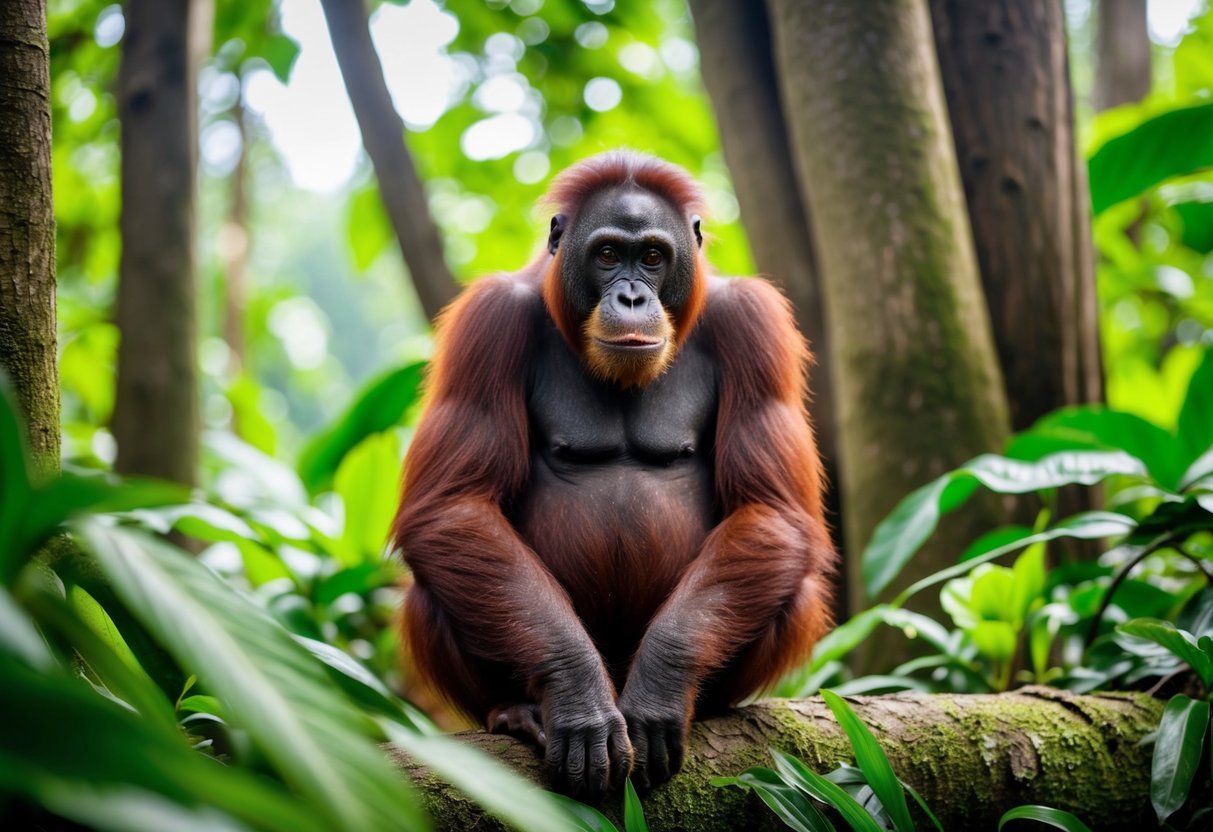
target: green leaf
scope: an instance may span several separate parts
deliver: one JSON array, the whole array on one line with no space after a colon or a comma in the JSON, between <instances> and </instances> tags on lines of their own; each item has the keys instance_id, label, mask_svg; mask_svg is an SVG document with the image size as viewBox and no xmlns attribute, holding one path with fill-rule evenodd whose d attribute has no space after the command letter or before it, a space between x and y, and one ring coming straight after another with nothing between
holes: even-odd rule
<instances>
[{"instance_id":1,"label":"green leaf","mask_svg":"<svg viewBox=\"0 0 1213 832\"><path fill-rule=\"evenodd\" d=\"M1127 516L1110 512L1094 511L1074 515L1043 531L1002 546L926 577L902 591L890 605L899 608L911 597L926 588L966 574L982 565L1030 544L1061 538L1090 539L1119 538L1134 530L1137 524Z\"/></svg>"},{"instance_id":2,"label":"green leaf","mask_svg":"<svg viewBox=\"0 0 1213 832\"><path fill-rule=\"evenodd\" d=\"M813 771L799 759L775 749L770 749L777 769L783 780L835 809L851 827L856 832L882 832L881 828L866 810L841 787Z\"/></svg>"},{"instance_id":3,"label":"green leaf","mask_svg":"<svg viewBox=\"0 0 1213 832\"><path fill-rule=\"evenodd\" d=\"M1064 408L1041 417L1031 428L1013 437L1005 455L1016 458L1036 460L1057 452L1067 450L1121 450L1141 461L1159 483L1168 488L1174 488L1182 466L1176 440L1170 432L1138 415L1113 410L1101 405L1084 405Z\"/></svg>"},{"instance_id":4,"label":"green leaf","mask_svg":"<svg viewBox=\"0 0 1213 832\"><path fill-rule=\"evenodd\" d=\"M1036 821L1069 832L1091 832L1091 830L1076 817L1068 812L1044 806L1028 805L1024 805L1008 810L1001 818L998 827L1000 831L1010 821L1018 819Z\"/></svg>"},{"instance_id":5,"label":"green leaf","mask_svg":"<svg viewBox=\"0 0 1213 832\"><path fill-rule=\"evenodd\" d=\"M1017 633L1011 624L1003 621L978 621L971 632L974 644L979 652L985 657L993 661L1004 661L1008 659L1014 654L1017 641Z\"/></svg>"},{"instance_id":6,"label":"green leaf","mask_svg":"<svg viewBox=\"0 0 1213 832\"><path fill-rule=\"evenodd\" d=\"M1027 462L989 454L980 456L920 488L904 499L885 520L880 523L862 557L862 571L865 589L869 598L875 598L894 580L915 553L934 531L942 515L964 503L980 484L997 493L1018 494L1075 484L1092 485L1112 475L1145 474L1145 467L1141 461L1122 452L1068 451L1049 455L1035 462Z\"/></svg>"},{"instance_id":7,"label":"green leaf","mask_svg":"<svg viewBox=\"0 0 1213 832\"><path fill-rule=\"evenodd\" d=\"M1154 619L1135 619L1116 626L1117 633L1144 639L1162 646L1174 655L1190 665L1207 689L1213 687L1213 660L1199 648L1197 638L1189 632L1177 629L1171 622Z\"/></svg>"},{"instance_id":8,"label":"green leaf","mask_svg":"<svg viewBox=\"0 0 1213 832\"><path fill-rule=\"evenodd\" d=\"M284 84L289 83L291 72L300 52L300 46L295 40L285 34L275 34L266 39L261 54L279 80Z\"/></svg>"},{"instance_id":9,"label":"green leaf","mask_svg":"<svg viewBox=\"0 0 1213 832\"><path fill-rule=\"evenodd\" d=\"M1097 215L1116 203L1135 197L1170 178L1195 172L1213 166L1213 103L1174 109L1148 120L1132 130L1105 143L1089 160L1089 177L1093 212ZM1176 141L1177 136L1185 137L1183 141Z\"/></svg>"},{"instance_id":10,"label":"green leaf","mask_svg":"<svg viewBox=\"0 0 1213 832\"><path fill-rule=\"evenodd\" d=\"M909 638L919 638L941 653L948 651L949 637L947 629L932 619L924 615L882 604L863 611L830 632L815 644L808 674L814 673L826 665L847 655L860 644L882 623L900 630Z\"/></svg>"},{"instance_id":11,"label":"green leaf","mask_svg":"<svg viewBox=\"0 0 1213 832\"><path fill-rule=\"evenodd\" d=\"M625 832L648 832L648 827L639 797L629 776L625 783L624 808L624 818Z\"/></svg>"},{"instance_id":12,"label":"green leaf","mask_svg":"<svg viewBox=\"0 0 1213 832\"><path fill-rule=\"evenodd\" d=\"M380 724L391 742L442 779L452 784L488 812L515 827L530 832L563 832L569 828L570 818L564 807L550 799L550 794L471 746L444 735L423 735L407 730L392 722L380 720Z\"/></svg>"},{"instance_id":13,"label":"green leaf","mask_svg":"<svg viewBox=\"0 0 1213 832\"><path fill-rule=\"evenodd\" d=\"M883 751L870 731L841 697L829 690L822 690L822 697L849 738L856 757L857 766L862 770L870 786L899 832L913 832L915 826L910 816L904 792Z\"/></svg>"},{"instance_id":14,"label":"green leaf","mask_svg":"<svg viewBox=\"0 0 1213 832\"><path fill-rule=\"evenodd\" d=\"M1200 762L1204 746L1206 729L1208 725L1210 706L1208 702L1194 700L1182 695L1175 695L1165 706L1154 747L1151 777L1151 800L1160 825L1186 802L1192 781Z\"/></svg>"},{"instance_id":15,"label":"green leaf","mask_svg":"<svg viewBox=\"0 0 1213 832\"><path fill-rule=\"evenodd\" d=\"M383 431L400 423L406 412L418 401L426 362L415 362L381 376L363 388L343 415L330 427L313 438L299 456L298 471L309 491L314 494L328 487L344 456L369 435Z\"/></svg>"},{"instance_id":16,"label":"green leaf","mask_svg":"<svg viewBox=\"0 0 1213 832\"><path fill-rule=\"evenodd\" d=\"M345 518L341 546L337 549L343 566L350 567L363 563L377 563L382 561L391 525L398 504L401 466L401 442L395 430L369 435L344 457L334 477L334 490L342 497Z\"/></svg>"},{"instance_id":17,"label":"green leaf","mask_svg":"<svg viewBox=\"0 0 1213 832\"><path fill-rule=\"evenodd\" d=\"M1191 465L1213 447L1213 349L1207 349L1200 363L1193 374L1178 418L1178 435L1183 457L1184 467Z\"/></svg>"},{"instance_id":18,"label":"green leaf","mask_svg":"<svg viewBox=\"0 0 1213 832\"><path fill-rule=\"evenodd\" d=\"M618 832L617 828L607 817L597 810L572 798L554 792L548 794L549 799L563 810L569 817L570 829L577 830L581 832Z\"/></svg>"},{"instance_id":19,"label":"green leaf","mask_svg":"<svg viewBox=\"0 0 1213 832\"><path fill-rule=\"evenodd\" d=\"M185 812L205 805L264 830L317 832L328 827L294 797L261 776L245 770L218 765L191 749L184 736L175 726L163 727L96 693L77 678L34 672L0 657L0 712L21 715L21 719L8 719L0 733L0 791L21 794L63 816L91 826L95 821L123 808L111 806L102 790L121 802L135 792L158 794ZM140 828L119 824L108 828Z\"/></svg>"},{"instance_id":20,"label":"green leaf","mask_svg":"<svg viewBox=\"0 0 1213 832\"><path fill-rule=\"evenodd\" d=\"M125 605L186 669L197 674L209 691L223 700L231 722L245 729L288 784L304 798L327 826L343 829L392 830L406 824L429 828L416 800L378 749L374 724L337 691L321 666L260 608L252 604L189 555L147 535L90 521L79 524L79 531Z\"/></svg>"},{"instance_id":21,"label":"green leaf","mask_svg":"<svg viewBox=\"0 0 1213 832\"><path fill-rule=\"evenodd\" d=\"M777 773L767 768L754 767L737 777L721 777L711 779L711 784L718 787L731 786L753 790L772 811L790 828L798 832L835 832L835 827L800 790L784 782Z\"/></svg>"}]
</instances>

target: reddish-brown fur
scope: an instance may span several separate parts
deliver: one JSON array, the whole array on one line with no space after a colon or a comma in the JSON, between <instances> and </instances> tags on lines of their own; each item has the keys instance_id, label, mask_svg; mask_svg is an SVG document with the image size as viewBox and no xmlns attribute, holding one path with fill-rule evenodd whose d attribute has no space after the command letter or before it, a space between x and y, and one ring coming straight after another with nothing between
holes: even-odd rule
<instances>
[{"instance_id":1,"label":"reddish-brown fur","mask_svg":"<svg viewBox=\"0 0 1213 832\"><path fill-rule=\"evenodd\" d=\"M550 665L564 651L595 651L594 645L566 633L585 633L572 599L593 598L596 587L609 585L613 569L642 570L647 558L650 579L580 612L622 620L621 639L641 640L637 661L659 650L664 625L687 636L689 711L720 707L770 685L805 656L828 626L828 582L835 560L822 514L820 465L805 407L808 352L781 294L762 280L712 281L710 292L701 257L691 299L673 316L679 345L698 326L718 357L719 390L714 447L714 499L719 517L671 517L672 539L655 540L642 551L615 551L604 530L617 520L609 503L578 506L574 516L522 518L518 527L533 529L527 540L506 515L526 486L531 455L526 393L528 360L541 327L554 325L577 350L583 321L574 320L555 277L559 258L546 254L517 275L480 280L445 312L438 325L438 347L428 383L428 404L406 461L403 496L393 533L416 577L401 619L414 668L463 710L480 719L502 703L535 699ZM555 183L548 200L571 217L596 192L628 180L663 196L690 213L703 202L696 185L669 165L611 156L568 172ZM562 547L581 559L544 562L535 552L559 552Z\"/></svg>"}]
</instances>

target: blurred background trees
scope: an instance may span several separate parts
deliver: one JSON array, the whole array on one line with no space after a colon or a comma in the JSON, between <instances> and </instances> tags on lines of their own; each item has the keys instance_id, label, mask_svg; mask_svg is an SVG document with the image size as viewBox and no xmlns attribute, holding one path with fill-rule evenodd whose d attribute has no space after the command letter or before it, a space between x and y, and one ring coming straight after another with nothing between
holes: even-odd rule
<instances>
[{"instance_id":1,"label":"blurred background trees","mask_svg":"<svg viewBox=\"0 0 1213 832\"><path fill-rule=\"evenodd\" d=\"M878 521L906 491L981 450L997 450L1007 428L1023 429L1057 406L1100 400L1105 386L1112 404L1153 417L1173 411L1211 322L1202 246L1205 183L1199 174L1098 214L1099 309L1082 153L1170 106L1198 100L1213 80L1202 49L1210 24L1198 4L1157 3L1152 44L1143 2L1048 2L924 3L904 36L868 6L836 51L812 39L814 4L655 3L567 0L363 3L352 0L193 3L197 60L143 53L145 19L173 18L184 40L183 9L60 0L49 7L54 88L65 457L75 464L145 471L193 482L196 424L289 462L305 450L305 437L333 424L354 391L379 373L426 357L429 319L462 281L523 264L541 239L544 215L534 202L554 173L591 152L626 144L688 166L705 183L711 204L709 257L722 273L766 272L785 288L817 353L813 409L831 472L840 542L856 557ZM835 54L890 57L890 71L868 85L853 66L829 63ZM201 146L197 200L189 199L188 140ZM138 63L176 60L140 79ZM210 448L202 479L223 469ZM149 85L170 83L183 91L163 98ZM1092 113L1114 101L1123 104L1092 123ZM956 544L939 540L940 557L952 557ZM906 167L921 148L925 168ZM381 417L407 426L404 411Z\"/></svg>"},{"instance_id":2,"label":"blurred background trees","mask_svg":"<svg viewBox=\"0 0 1213 832\"><path fill-rule=\"evenodd\" d=\"M836 629L780 692L905 690L991 692L1031 681L1076 690L1150 686L1175 696L1187 720L1210 694L1204 647L1213 629L1213 195L1213 11L1204 0L915 0L820 3L803 0L171 0L5 0L0 3L0 359L40 466L67 472L49 484L26 477L12 412L0 405L0 611L10 623L0 653L11 710L34 714L19 727L55 737L65 713L89 715L98 772L133 759L125 744L195 760L184 740L260 773L267 765L326 820L364 829L361 806L377 806L386 829L413 804L388 797L368 730L347 706L423 730L426 723L390 692L404 690L390 621L403 575L383 549L431 346L430 319L463 283L525 264L543 242L548 215L536 202L553 175L585 155L625 145L688 167L708 194L708 260L723 275L765 273L784 288L817 355L811 408L832 479L832 521L848 562ZM285 711L330 728L358 806L344 804L321 748L272 757L301 733L258 719L260 705L286 690ZM109 510L120 516L74 528L88 553L51 564L59 582L46 582L28 557L74 513ZM26 796L59 816L91 818L87 792L51 789L74 759L46 760L46 791ZM222 810L269 828L303 828L272 787L257 813L237 800ZM107 483L109 470L156 475L194 488ZM182 795L136 764L118 777L159 794ZM206 569L145 532L194 540ZM233 642L260 676L224 675ZM143 715L131 728L129 713L76 684L79 677ZM479 771L436 755L474 787ZM216 792L200 773L189 806ZM519 790L503 780L488 801ZM1104 495L1063 488L1100 483ZM180 634L230 632L209 642Z\"/></svg>"}]
</instances>

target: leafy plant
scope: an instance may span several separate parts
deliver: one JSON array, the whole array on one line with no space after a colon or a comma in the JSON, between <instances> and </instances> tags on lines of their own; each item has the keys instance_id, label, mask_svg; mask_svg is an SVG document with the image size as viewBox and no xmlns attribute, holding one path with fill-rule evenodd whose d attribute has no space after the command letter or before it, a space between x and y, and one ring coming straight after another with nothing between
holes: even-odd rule
<instances>
[{"instance_id":1,"label":"leafy plant","mask_svg":"<svg viewBox=\"0 0 1213 832\"><path fill-rule=\"evenodd\" d=\"M826 689L821 695L850 742L858 767L843 764L825 776L819 774L798 758L775 749L770 749L776 768L753 767L738 776L713 778L711 782L718 787L732 786L753 791L789 828L802 832L835 832L837 826L816 804L832 809L854 832L880 832L891 829L897 832L914 832L917 828L910 812L907 796L912 798L933 829L943 832L943 828L923 798L910 786L898 778L879 743L842 697ZM1037 820L1070 832L1090 832L1077 818L1065 811L1039 806L1020 806L1007 811L1001 818L999 828L1016 819Z\"/></svg>"},{"instance_id":2,"label":"leafy plant","mask_svg":"<svg viewBox=\"0 0 1213 832\"><path fill-rule=\"evenodd\" d=\"M244 509L189 500L178 487L67 474L32 485L12 404L0 395L0 675L0 705L17 715L0 730L0 799L33 823L46 813L102 829L427 829L430 824L415 793L388 761L378 743L390 738L508 822L530 829L566 829L574 817L546 793L470 749L432 735L426 720L395 696L354 658L327 643L292 633L273 593L241 591L193 556L150 532L186 528L272 561L284 548L319 544L324 538L301 518L267 512L254 501Z\"/></svg>"}]
</instances>

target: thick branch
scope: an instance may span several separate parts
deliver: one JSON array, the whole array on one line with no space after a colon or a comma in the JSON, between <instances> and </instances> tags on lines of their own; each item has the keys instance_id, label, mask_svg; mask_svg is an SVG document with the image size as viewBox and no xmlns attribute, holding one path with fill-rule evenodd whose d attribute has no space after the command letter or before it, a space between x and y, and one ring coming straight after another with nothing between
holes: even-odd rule
<instances>
[{"instance_id":1,"label":"thick branch","mask_svg":"<svg viewBox=\"0 0 1213 832\"><path fill-rule=\"evenodd\" d=\"M848 701L882 744L899 776L920 792L947 829L994 829L1003 811L1021 804L1042 804L1072 811L1092 828L1111 830L1153 827L1149 796L1150 748L1139 741L1157 726L1162 704L1143 694L1074 695L1049 688L1027 688L1013 693L977 696L908 694L853 698ZM768 748L776 747L795 754L821 773L854 759L845 736L821 699L763 702L694 726L690 756L681 774L643 799L649 825L652 830L778 830L782 824L752 795L733 788L715 788L709 782L711 777L737 774L753 765L771 765ZM401 764L421 786L439 830L501 830L471 803L396 752ZM464 735L467 741L536 780L540 778L540 761L534 750L506 737L475 733ZM609 797L603 809L618 820L619 798Z\"/></svg>"},{"instance_id":2,"label":"thick branch","mask_svg":"<svg viewBox=\"0 0 1213 832\"><path fill-rule=\"evenodd\" d=\"M321 0L343 79L362 134L363 143L375 171L383 204L396 236L423 309L431 320L458 293L459 287L444 260L442 240L430 214L423 184L404 142L404 125L394 107L384 76L382 67L369 33L366 8L362 0Z\"/></svg>"}]
</instances>

